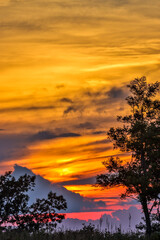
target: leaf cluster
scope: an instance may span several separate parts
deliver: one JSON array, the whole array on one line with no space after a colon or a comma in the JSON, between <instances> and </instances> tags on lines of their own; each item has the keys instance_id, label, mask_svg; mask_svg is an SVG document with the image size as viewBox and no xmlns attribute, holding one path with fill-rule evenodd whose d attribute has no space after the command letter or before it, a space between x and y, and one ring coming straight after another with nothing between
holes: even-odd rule
<instances>
[{"instance_id":1,"label":"leaf cluster","mask_svg":"<svg viewBox=\"0 0 160 240\"><path fill-rule=\"evenodd\" d=\"M47 198L39 199L37 198L35 203L30 206L28 206L29 197L27 193L29 190L33 190L35 185L35 176L24 175L20 177L16 180L12 175L11 172L6 172L4 175L0 176L0 225L1 229L6 229L10 227L18 228L19 229L24 230L24 229L30 232L37 231L41 229L53 229L56 225L57 222L61 222L66 216L63 214L57 213L55 211L66 210L67 206L66 200L61 195L57 197L56 193L49 192Z\"/></svg>"},{"instance_id":2,"label":"leaf cluster","mask_svg":"<svg viewBox=\"0 0 160 240\"><path fill-rule=\"evenodd\" d=\"M131 109L131 114L126 116L118 116L117 120L123 123L122 127L112 128L108 131L108 137L114 143L114 148L118 148L123 152L128 152L131 156L131 161L124 163L117 158L110 157L103 163L106 167L107 173L105 174L98 175L96 185L101 187L108 188L118 186L125 186L126 192L121 195L122 198L129 197L137 198L140 202L145 194L148 202L159 202L160 184L160 101L154 98L159 94L160 82L158 82L151 84L147 84L146 77L134 79L128 86L131 93L126 99Z\"/></svg>"}]
</instances>

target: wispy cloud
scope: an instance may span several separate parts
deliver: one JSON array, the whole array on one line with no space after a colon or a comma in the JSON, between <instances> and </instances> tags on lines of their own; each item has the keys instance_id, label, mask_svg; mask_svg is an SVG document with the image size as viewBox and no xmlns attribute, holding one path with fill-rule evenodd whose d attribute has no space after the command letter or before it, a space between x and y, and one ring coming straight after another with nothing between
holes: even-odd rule
<instances>
[{"instance_id":1,"label":"wispy cloud","mask_svg":"<svg viewBox=\"0 0 160 240\"><path fill-rule=\"evenodd\" d=\"M90 72L98 71L117 68L123 68L134 67L139 66L152 65L157 64L160 62L158 61L149 61L145 62L141 62L129 63L120 64L106 65L98 66L93 68L87 69L83 69L83 71Z\"/></svg>"},{"instance_id":2,"label":"wispy cloud","mask_svg":"<svg viewBox=\"0 0 160 240\"><path fill-rule=\"evenodd\" d=\"M34 111L45 110L54 109L54 106L48 105L50 106L24 106L14 107L4 108L0 108L0 113L13 112L17 112L30 111Z\"/></svg>"}]
</instances>

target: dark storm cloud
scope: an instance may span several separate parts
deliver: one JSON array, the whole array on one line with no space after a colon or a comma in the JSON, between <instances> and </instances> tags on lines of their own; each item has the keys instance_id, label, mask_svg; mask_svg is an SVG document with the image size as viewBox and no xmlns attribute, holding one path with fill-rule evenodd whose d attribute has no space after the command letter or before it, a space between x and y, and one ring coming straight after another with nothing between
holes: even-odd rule
<instances>
[{"instance_id":1,"label":"dark storm cloud","mask_svg":"<svg viewBox=\"0 0 160 240\"><path fill-rule=\"evenodd\" d=\"M85 98L85 108L87 109L93 107L97 113L104 113L108 110L107 109L108 106L110 110L114 103L114 109L119 103L120 105L120 101L124 101L125 103L125 99L128 94L128 90L126 87L122 86L120 87L113 87L107 91L106 92L105 88L99 90L95 92L94 90L90 89L86 92L85 90L83 93L83 94ZM87 95L87 100L86 98ZM97 125L96 126L97 128Z\"/></svg>"},{"instance_id":2,"label":"dark storm cloud","mask_svg":"<svg viewBox=\"0 0 160 240\"><path fill-rule=\"evenodd\" d=\"M69 98L63 97L65 98L61 98L60 101L60 102L69 103L73 103L73 101Z\"/></svg>"},{"instance_id":3,"label":"dark storm cloud","mask_svg":"<svg viewBox=\"0 0 160 240\"><path fill-rule=\"evenodd\" d=\"M101 88L95 91L96 90L90 89L85 90L82 92L82 96L80 101L83 101L84 98L84 102L81 103L81 105L84 105L85 103L85 109L89 109L89 108L93 107L97 113L103 112L107 111L107 107L112 105L115 104L119 104L120 101L125 101L125 98L128 94L128 90L126 87L123 86L119 87L113 87L106 91L105 88ZM80 103L79 104L80 106ZM97 128L97 125L96 126Z\"/></svg>"},{"instance_id":4,"label":"dark storm cloud","mask_svg":"<svg viewBox=\"0 0 160 240\"><path fill-rule=\"evenodd\" d=\"M28 152L27 147L26 147L28 143L28 136L23 134L22 135L18 134L1 134L0 137L0 161L3 161L11 159L16 159L21 157L27 154Z\"/></svg>"},{"instance_id":5,"label":"dark storm cloud","mask_svg":"<svg viewBox=\"0 0 160 240\"><path fill-rule=\"evenodd\" d=\"M81 123L77 125L75 125L76 128L83 129L94 129L95 127L93 123L89 122L83 122L85 123Z\"/></svg>"},{"instance_id":6,"label":"dark storm cloud","mask_svg":"<svg viewBox=\"0 0 160 240\"><path fill-rule=\"evenodd\" d=\"M66 108L63 113L65 115L73 112L73 113L77 112L81 112L85 109L84 108L83 104L79 105L72 105Z\"/></svg>"},{"instance_id":7,"label":"dark storm cloud","mask_svg":"<svg viewBox=\"0 0 160 240\"><path fill-rule=\"evenodd\" d=\"M51 131L48 130L44 131L40 131L34 134L30 133L22 134L4 134L4 133L0 135L0 162L13 159L17 159L21 158L29 153L29 149L28 148L30 145L31 144L37 141L41 141L54 139L58 138L77 137L81 136L80 135L80 134L72 132L68 132L62 133L58 135Z\"/></svg>"},{"instance_id":8,"label":"dark storm cloud","mask_svg":"<svg viewBox=\"0 0 160 240\"><path fill-rule=\"evenodd\" d=\"M106 208L104 207L106 207L106 203L103 201L99 201L95 203L100 207Z\"/></svg>"},{"instance_id":9,"label":"dark storm cloud","mask_svg":"<svg viewBox=\"0 0 160 240\"><path fill-rule=\"evenodd\" d=\"M39 132L33 135L33 137L32 135L30 139L33 141L47 140L56 138L58 136L53 133L54 132L48 131L39 131Z\"/></svg>"},{"instance_id":10,"label":"dark storm cloud","mask_svg":"<svg viewBox=\"0 0 160 240\"><path fill-rule=\"evenodd\" d=\"M81 136L80 134L72 132L68 132L62 133L58 135L51 131L47 131L49 130L45 131L40 131L32 136L31 137L30 139L33 141L49 140L50 139L60 138L75 137Z\"/></svg>"},{"instance_id":11,"label":"dark storm cloud","mask_svg":"<svg viewBox=\"0 0 160 240\"><path fill-rule=\"evenodd\" d=\"M71 103L71 105L66 108L63 112L64 115L71 113L83 113L89 109L93 108L91 107L98 109L96 110L101 109L101 111L104 111L104 105L106 109L106 107L109 102L113 99L114 101L118 101L118 98L122 97L126 94L123 94L123 90L116 88L114 90L114 88L107 92L103 89L98 89L100 90L95 91L92 89L88 89L87 91L83 89L82 92L78 92L79 96L77 99L77 97L72 99L68 98L63 98L59 101L67 103ZM92 129L96 127L91 123L88 122L84 123L80 123L79 126L77 124L77 128L79 128Z\"/></svg>"},{"instance_id":12,"label":"dark storm cloud","mask_svg":"<svg viewBox=\"0 0 160 240\"><path fill-rule=\"evenodd\" d=\"M117 203L121 206L122 206L126 205L127 202L127 205L132 205L132 206L135 205L139 205L139 202L136 200L132 200L128 199L125 201L120 201L120 200L119 198L119 203Z\"/></svg>"},{"instance_id":13,"label":"dark storm cloud","mask_svg":"<svg viewBox=\"0 0 160 240\"><path fill-rule=\"evenodd\" d=\"M93 135L97 135L106 134L106 131L96 131L92 132Z\"/></svg>"},{"instance_id":14,"label":"dark storm cloud","mask_svg":"<svg viewBox=\"0 0 160 240\"><path fill-rule=\"evenodd\" d=\"M109 98L115 99L119 98L123 98L127 96L126 92L121 88L117 87L114 87L110 89L106 94L107 94Z\"/></svg>"},{"instance_id":15,"label":"dark storm cloud","mask_svg":"<svg viewBox=\"0 0 160 240\"><path fill-rule=\"evenodd\" d=\"M59 184L64 186L71 185L77 185L90 184L94 184L96 180L96 179L97 178L93 177L82 179L82 176L75 176L80 179L74 180L66 181L58 183Z\"/></svg>"},{"instance_id":16,"label":"dark storm cloud","mask_svg":"<svg viewBox=\"0 0 160 240\"><path fill-rule=\"evenodd\" d=\"M61 138L65 137L63 138L72 137L77 137L81 136L81 135L77 133L67 132L69 133L64 133L59 135L58 137L63 137Z\"/></svg>"},{"instance_id":17,"label":"dark storm cloud","mask_svg":"<svg viewBox=\"0 0 160 240\"><path fill-rule=\"evenodd\" d=\"M69 106L65 111L64 109L64 114L67 114L71 112L77 112L77 108L73 106Z\"/></svg>"},{"instance_id":18,"label":"dark storm cloud","mask_svg":"<svg viewBox=\"0 0 160 240\"><path fill-rule=\"evenodd\" d=\"M13 112L29 111L33 111L46 110L54 109L54 106L50 105L46 106L24 106L14 107L4 108L0 108L0 113Z\"/></svg>"},{"instance_id":19,"label":"dark storm cloud","mask_svg":"<svg viewBox=\"0 0 160 240\"><path fill-rule=\"evenodd\" d=\"M84 208L83 206L84 210L82 211L89 211L93 210L91 211L97 210L95 211L99 210L97 211L101 210L99 208L103 207L104 209L102 210L105 210L106 204L105 202L101 201L95 202L92 200L88 198L86 201L84 197Z\"/></svg>"}]
</instances>

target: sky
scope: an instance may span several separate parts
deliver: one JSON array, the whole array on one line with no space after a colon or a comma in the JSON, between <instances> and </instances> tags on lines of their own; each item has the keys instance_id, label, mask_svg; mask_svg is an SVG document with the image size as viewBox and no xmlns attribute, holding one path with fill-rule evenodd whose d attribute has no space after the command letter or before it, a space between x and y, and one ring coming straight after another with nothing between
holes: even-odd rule
<instances>
[{"instance_id":1,"label":"sky","mask_svg":"<svg viewBox=\"0 0 160 240\"><path fill-rule=\"evenodd\" d=\"M102 191L92 186L96 175L106 172L102 162L110 156L118 155L122 160L126 161L130 159L130 155L119 152L118 149L114 150L112 144L107 138L107 132L110 127L117 126L116 116L129 113L125 98L129 93L126 85L136 77L146 76L149 83L159 81L160 65L160 0L140 0L56 0L33 0L0 0L0 87L0 174L13 169L15 164L31 169L34 173L42 176L46 179L94 201L104 201L107 209L129 208L131 202L121 203L118 196L123 190L122 188Z\"/></svg>"}]
</instances>

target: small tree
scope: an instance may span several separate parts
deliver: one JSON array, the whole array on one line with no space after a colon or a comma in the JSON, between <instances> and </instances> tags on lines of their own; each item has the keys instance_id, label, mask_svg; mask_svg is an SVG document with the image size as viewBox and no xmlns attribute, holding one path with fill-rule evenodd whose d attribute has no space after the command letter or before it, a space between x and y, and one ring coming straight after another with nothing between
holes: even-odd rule
<instances>
[{"instance_id":1,"label":"small tree","mask_svg":"<svg viewBox=\"0 0 160 240\"><path fill-rule=\"evenodd\" d=\"M1 229L7 229L9 225L14 226L14 228L23 229L27 230L31 232L42 229L42 228L47 229L51 229L51 227L55 227L57 222L61 222L64 219L65 215L56 213L55 209L59 211L67 209L67 204L65 199L61 196L57 196L56 193L50 192L47 199L37 199L35 203L28 207L29 196L27 194L28 191L33 189L35 185L35 176L25 175L16 180L11 174L11 172L8 172L1 176L0 177L0 225Z\"/></svg>"},{"instance_id":2,"label":"small tree","mask_svg":"<svg viewBox=\"0 0 160 240\"><path fill-rule=\"evenodd\" d=\"M160 83L158 82L151 84L147 84L145 76L141 78L137 78L131 82L128 86L132 94L126 99L131 109L131 114L127 116L118 116L117 120L124 123L123 127L111 128L108 132L108 136L113 142L115 148L118 148L122 151L131 153L131 160L125 164L118 158L109 157L109 160L104 162L104 164L107 170L107 174L98 175L96 185L99 186L109 188L117 186L124 186L126 190L121 196L123 198L130 197L134 197L141 203L145 218L146 228L146 234L150 235L152 230L151 227L151 213L154 207L158 206L160 198L159 199L160 187L160 101L154 99L159 89ZM153 205L149 207L151 203Z\"/></svg>"},{"instance_id":3,"label":"small tree","mask_svg":"<svg viewBox=\"0 0 160 240\"><path fill-rule=\"evenodd\" d=\"M36 177L27 175L21 176L17 181L11 174L11 172L6 172L5 174L0 176L0 226L6 227L8 223L19 225L19 219L21 215L23 215L27 214L29 210L28 205L29 195L28 197L27 192L32 189L33 189L34 185L35 178Z\"/></svg>"},{"instance_id":4,"label":"small tree","mask_svg":"<svg viewBox=\"0 0 160 240\"><path fill-rule=\"evenodd\" d=\"M57 193L49 192L48 197L47 199L36 199L36 202L31 205L29 209L29 214L22 219L23 221L22 229L23 227L31 232L38 231L42 229L45 229L51 231L56 227L57 223L61 223L61 222L65 217L65 215L60 213L56 213L56 210L60 211L61 210L66 210L67 206L66 200L61 196L62 195L58 196L55 194Z\"/></svg>"}]
</instances>

